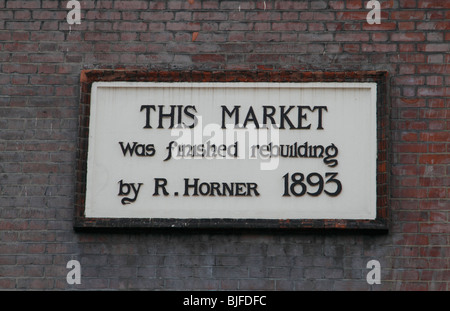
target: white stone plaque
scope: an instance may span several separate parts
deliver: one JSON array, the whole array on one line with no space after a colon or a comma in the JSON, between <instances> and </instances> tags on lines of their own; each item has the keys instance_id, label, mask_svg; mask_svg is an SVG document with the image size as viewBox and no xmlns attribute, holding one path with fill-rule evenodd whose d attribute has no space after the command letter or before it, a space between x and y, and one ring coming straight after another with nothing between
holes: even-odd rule
<instances>
[{"instance_id":1,"label":"white stone plaque","mask_svg":"<svg viewBox=\"0 0 450 311\"><path fill-rule=\"evenodd\" d=\"M265 83L235 82L231 83L95 82L92 86L90 114L85 210L85 217L92 218L242 219L363 219L372 220L376 218L376 180L377 148L376 83Z\"/></svg>"}]
</instances>

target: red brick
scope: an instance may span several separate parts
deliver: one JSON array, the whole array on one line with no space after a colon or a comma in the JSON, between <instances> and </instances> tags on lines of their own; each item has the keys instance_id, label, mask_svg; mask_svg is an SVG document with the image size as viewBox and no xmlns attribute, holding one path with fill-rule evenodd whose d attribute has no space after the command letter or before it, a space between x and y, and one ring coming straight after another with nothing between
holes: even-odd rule
<instances>
[{"instance_id":1,"label":"red brick","mask_svg":"<svg viewBox=\"0 0 450 311\"><path fill-rule=\"evenodd\" d=\"M87 41L117 41L119 37L120 36L116 33L111 33L93 32L88 32L84 34L84 39Z\"/></svg>"},{"instance_id":2,"label":"red brick","mask_svg":"<svg viewBox=\"0 0 450 311\"><path fill-rule=\"evenodd\" d=\"M418 186L418 181L417 177L413 176L415 177L395 177L394 179L394 183L396 186L403 187L414 187Z\"/></svg>"},{"instance_id":3,"label":"red brick","mask_svg":"<svg viewBox=\"0 0 450 311\"><path fill-rule=\"evenodd\" d=\"M412 30L410 31L416 30L416 23L414 22L398 22L398 29L403 32L404 31L405 31Z\"/></svg>"},{"instance_id":4,"label":"red brick","mask_svg":"<svg viewBox=\"0 0 450 311\"><path fill-rule=\"evenodd\" d=\"M14 84L28 84L28 76L11 76L11 83Z\"/></svg>"},{"instance_id":5,"label":"red brick","mask_svg":"<svg viewBox=\"0 0 450 311\"><path fill-rule=\"evenodd\" d=\"M420 118L435 119L445 119L450 114L444 109L425 109L420 111Z\"/></svg>"},{"instance_id":6,"label":"red brick","mask_svg":"<svg viewBox=\"0 0 450 311\"><path fill-rule=\"evenodd\" d=\"M439 64L429 64L425 65L417 65L417 71L418 73L422 73L441 74L446 73L447 67L447 65Z\"/></svg>"},{"instance_id":7,"label":"red brick","mask_svg":"<svg viewBox=\"0 0 450 311\"><path fill-rule=\"evenodd\" d=\"M422 8L441 9L450 9L450 4L448 1L434 0L418 0L418 8Z\"/></svg>"},{"instance_id":8,"label":"red brick","mask_svg":"<svg viewBox=\"0 0 450 311\"><path fill-rule=\"evenodd\" d=\"M388 39L388 34L386 33L372 33L371 35L372 41L379 42L383 41L387 41ZM394 49L392 48L391 48L392 50ZM392 46L391 44L390 46Z\"/></svg>"},{"instance_id":9,"label":"red brick","mask_svg":"<svg viewBox=\"0 0 450 311\"><path fill-rule=\"evenodd\" d=\"M420 177L419 181L419 185L425 187L445 187L448 183L448 178L440 177ZM445 191L445 190L444 188L440 189Z\"/></svg>"},{"instance_id":10,"label":"red brick","mask_svg":"<svg viewBox=\"0 0 450 311\"><path fill-rule=\"evenodd\" d=\"M66 18L67 14L67 12L61 11L40 10L35 10L37 11L33 11L32 18L34 20L40 19L45 20L53 20L51 19L58 20L63 20Z\"/></svg>"},{"instance_id":11,"label":"red brick","mask_svg":"<svg viewBox=\"0 0 450 311\"><path fill-rule=\"evenodd\" d=\"M346 3L346 8L352 10L356 9L360 9L364 6L362 6L362 1L360 0L347 0Z\"/></svg>"},{"instance_id":12,"label":"red brick","mask_svg":"<svg viewBox=\"0 0 450 311\"><path fill-rule=\"evenodd\" d=\"M151 11L145 11L140 13L140 17L145 21L160 21L158 20L165 21L169 21L174 19L174 13L172 12L158 11L157 12ZM189 19L191 18L191 14L189 12ZM177 12L177 14L182 13L186 13L184 12ZM178 17L177 20L181 20Z\"/></svg>"},{"instance_id":13,"label":"red brick","mask_svg":"<svg viewBox=\"0 0 450 311\"><path fill-rule=\"evenodd\" d=\"M200 23L196 22L169 22L166 24L166 28L167 30L180 31L199 31L201 28Z\"/></svg>"},{"instance_id":14,"label":"red brick","mask_svg":"<svg viewBox=\"0 0 450 311\"><path fill-rule=\"evenodd\" d=\"M420 276L419 271L415 270L399 270L394 273L394 278L397 279L401 279L405 281L418 281Z\"/></svg>"},{"instance_id":15,"label":"red brick","mask_svg":"<svg viewBox=\"0 0 450 311\"><path fill-rule=\"evenodd\" d=\"M3 68L3 72L10 73L14 73L29 74L36 73L37 69L37 66L32 64L5 64L1 67Z\"/></svg>"},{"instance_id":16,"label":"red brick","mask_svg":"<svg viewBox=\"0 0 450 311\"><path fill-rule=\"evenodd\" d=\"M403 11L396 11L390 12L390 20L423 20L425 15L425 12L423 11L415 11L405 10Z\"/></svg>"},{"instance_id":17,"label":"red brick","mask_svg":"<svg viewBox=\"0 0 450 311\"><path fill-rule=\"evenodd\" d=\"M324 42L331 41L332 39L332 34L326 34L328 33L322 34L310 34L306 33L304 34L300 33L297 37L299 42L305 42L322 41L326 41Z\"/></svg>"},{"instance_id":18,"label":"red brick","mask_svg":"<svg viewBox=\"0 0 450 311\"><path fill-rule=\"evenodd\" d=\"M416 8L417 3L415 2L418 0L401 0L399 1L400 7L401 8Z\"/></svg>"},{"instance_id":19,"label":"red brick","mask_svg":"<svg viewBox=\"0 0 450 311\"><path fill-rule=\"evenodd\" d=\"M398 152L406 152L411 153L409 152L416 153L426 153L427 151L427 146L423 144L421 144L415 143L417 144L411 143L401 143L394 145L394 150L396 150Z\"/></svg>"},{"instance_id":20,"label":"red brick","mask_svg":"<svg viewBox=\"0 0 450 311\"><path fill-rule=\"evenodd\" d=\"M399 66L398 64L399 70L399 74L412 74L416 72L416 67L415 65L407 64L400 64Z\"/></svg>"},{"instance_id":21,"label":"red brick","mask_svg":"<svg viewBox=\"0 0 450 311\"><path fill-rule=\"evenodd\" d=\"M430 43L428 44L418 44L418 51L431 52L449 52L450 50L449 45L444 43L442 44Z\"/></svg>"},{"instance_id":22,"label":"red brick","mask_svg":"<svg viewBox=\"0 0 450 311\"><path fill-rule=\"evenodd\" d=\"M307 24L302 22L290 22L286 23L284 22L282 23L273 23L272 26L272 30L277 31L305 31L307 28Z\"/></svg>"},{"instance_id":23,"label":"red brick","mask_svg":"<svg viewBox=\"0 0 450 311\"><path fill-rule=\"evenodd\" d=\"M29 30L36 31L40 30L41 25L41 21L13 21L6 21L6 29L14 31L21 30Z\"/></svg>"},{"instance_id":24,"label":"red brick","mask_svg":"<svg viewBox=\"0 0 450 311\"><path fill-rule=\"evenodd\" d=\"M408 176L417 175L418 173L418 168L414 165L398 165L394 167L393 166L392 170L395 175L403 175Z\"/></svg>"},{"instance_id":25,"label":"red brick","mask_svg":"<svg viewBox=\"0 0 450 311\"><path fill-rule=\"evenodd\" d=\"M428 99L427 100L427 106L431 108L445 108L445 99L443 98L430 98ZM440 127L434 127L440 123L436 122L430 122L430 130L434 130L444 128L444 126L440 125L438 126Z\"/></svg>"},{"instance_id":26,"label":"red brick","mask_svg":"<svg viewBox=\"0 0 450 311\"><path fill-rule=\"evenodd\" d=\"M77 93L76 88L69 86L59 86L55 88L55 95L58 96L75 96Z\"/></svg>"},{"instance_id":27,"label":"red brick","mask_svg":"<svg viewBox=\"0 0 450 311\"><path fill-rule=\"evenodd\" d=\"M450 229L447 223L442 224L438 223L424 223L420 224L420 232L425 233L446 233L448 234Z\"/></svg>"},{"instance_id":28,"label":"red brick","mask_svg":"<svg viewBox=\"0 0 450 311\"><path fill-rule=\"evenodd\" d=\"M243 32L229 32L228 35L228 41L232 41L239 42L243 41L245 37L245 33Z\"/></svg>"},{"instance_id":29,"label":"red brick","mask_svg":"<svg viewBox=\"0 0 450 311\"><path fill-rule=\"evenodd\" d=\"M420 135L420 139L421 141L434 142L450 142L450 132L421 132Z\"/></svg>"},{"instance_id":30,"label":"red brick","mask_svg":"<svg viewBox=\"0 0 450 311\"><path fill-rule=\"evenodd\" d=\"M114 1L114 8L120 10L144 10L148 9L148 1L143 1L145 0L138 1L131 0L127 1Z\"/></svg>"},{"instance_id":31,"label":"red brick","mask_svg":"<svg viewBox=\"0 0 450 311\"><path fill-rule=\"evenodd\" d=\"M127 11L123 12L122 13L121 19L124 21L135 21L139 19L140 14L137 12L125 12ZM156 15L158 15L157 13Z\"/></svg>"},{"instance_id":32,"label":"red brick","mask_svg":"<svg viewBox=\"0 0 450 311\"><path fill-rule=\"evenodd\" d=\"M436 63L440 64L444 62L444 56L441 54L434 54L432 55L428 55L427 58L427 63Z\"/></svg>"},{"instance_id":33,"label":"red brick","mask_svg":"<svg viewBox=\"0 0 450 311\"><path fill-rule=\"evenodd\" d=\"M355 53L360 51L360 45L358 44L344 44L343 49L346 52L351 53Z\"/></svg>"},{"instance_id":34,"label":"red brick","mask_svg":"<svg viewBox=\"0 0 450 311\"><path fill-rule=\"evenodd\" d=\"M313 10L322 10L327 8L327 2L322 0L312 0L310 3L310 8Z\"/></svg>"},{"instance_id":35,"label":"red brick","mask_svg":"<svg viewBox=\"0 0 450 311\"><path fill-rule=\"evenodd\" d=\"M32 12L23 10L24 11L15 11L14 14L14 18L15 20L19 20L22 19L27 20L31 18L31 13Z\"/></svg>"},{"instance_id":36,"label":"red brick","mask_svg":"<svg viewBox=\"0 0 450 311\"><path fill-rule=\"evenodd\" d=\"M255 23L254 26L254 30L257 31L270 31L271 29L271 24L269 23Z\"/></svg>"},{"instance_id":37,"label":"red brick","mask_svg":"<svg viewBox=\"0 0 450 311\"><path fill-rule=\"evenodd\" d=\"M6 6L6 8L22 9L27 8L33 9L40 8L41 2L40 0L28 0L24 1L7 1Z\"/></svg>"},{"instance_id":38,"label":"red brick","mask_svg":"<svg viewBox=\"0 0 450 311\"><path fill-rule=\"evenodd\" d=\"M221 22L219 26L219 30L230 31L250 31L253 26L246 23L232 22Z\"/></svg>"},{"instance_id":39,"label":"red brick","mask_svg":"<svg viewBox=\"0 0 450 311\"><path fill-rule=\"evenodd\" d=\"M417 119L419 115L419 113L417 109L402 109L399 113L400 117L403 119Z\"/></svg>"},{"instance_id":40,"label":"red brick","mask_svg":"<svg viewBox=\"0 0 450 311\"><path fill-rule=\"evenodd\" d=\"M336 12L336 20L343 20L362 21L367 21L367 12L363 11L346 11L342 12Z\"/></svg>"},{"instance_id":41,"label":"red brick","mask_svg":"<svg viewBox=\"0 0 450 311\"><path fill-rule=\"evenodd\" d=\"M418 140L418 134L413 132L404 132L406 133L402 133L401 138L404 141L409 142L413 142Z\"/></svg>"},{"instance_id":42,"label":"red brick","mask_svg":"<svg viewBox=\"0 0 450 311\"><path fill-rule=\"evenodd\" d=\"M335 40L339 42L340 41L344 42L347 41L351 42L356 41L358 42L367 41L369 40L369 34L367 33L363 33L354 32L350 33L337 33L335 36Z\"/></svg>"},{"instance_id":43,"label":"red brick","mask_svg":"<svg viewBox=\"0 0 450 311\"><path fill-rule=\"evenodd\" d=\"M332 1L328 1L330 2L328 4L331 9L336 10L341 10L345 8L345 2L342 0L336 0Z\"/></svg>"},{"instance_id":44,"label":"red brick","mask_svg":"<svg viewBox=\"0 0 450 311\"><path fill-rule=\"evenodd\" d=\"M409 76L400 76L395 79L395 83L401 85L423 85L425 82L425 77L423 76L411 75Z\"/></svg>"},{"instance_id":45,"label":"red brick","mask_svg":"<svg viewBox=\"0 0 450 311\"><path fill-rule=\"evenodd\" d=\"M277 10L284 10L289 11L294 10L292 11L299 10L303 10L308 8L308 4L307 2L299 1L277 1L275 4L274 9Z\"/></svg>"},{"instance_id":46,"label":"red brick","mask_svg":"<svg viewBox=\"0 0 450 311\"><path fill-rule=\"evenodd\" d=\"M23 43L15 42L13 43L5 43L3 47L3 50L6 51L16 52L25 51L34 52L38 51L39 47L40 46L36 43Z\"/></svg>"},{"instance_id":47,"label":"red brick","mask_svg":"<svg viewBox=\"0 0 450 311\"><path fill-rule=\"evenodd\" d=\"M109 20L107 21L113 20L117 20L121 19L121 15L120 12L110 11L89 11L87 12L86 13L84 19L91 20L98 20L96 21L103 20Z\"/></svg>"},{"instance_id":48,"label":"red brick","mask_svg":"<svg viewBox=\"0 0 450 311\"><path fill-rule=\"evenodd\" d=\"M149 4L149 10L162 10L166 9L166 1L151 1ZM207 2L204 2L204 7L205 9L209 8L208 5L209 2L205 1Z\"/></svg>"},{"instance_id":49,"label":"red brick","mask_svg":"<svg viewBox=\"0 0 450 311\"><path fill-rule=\"evenodd\" d=\"M419 163L422 164L450 164L450 156L447 154L427 154L419 156Z\"/></svg>"},{"instance_id":50,"label":"red brick","mask_svg":"<svg viewBox=\"0 0 450 311\"><path fill-rule=\"evenodd\" d=\"M401 239L395 244L402 245L428 245L429 241L428 237L425 235L421 235L413 234L411 235L407 234L409 235L404 235L402 239Z\"/></svg>"},{"instance_id":51,"label":"red brick","mask_svg":"<svg viewBox=\"0 0 450 311\"><path fill-rule=\"evenodd\" d=\"M420 96L438 96L443 97L448 95L449 93L450 95L450 90L449 88L437 87L419 87L417 91L417 94Z\"/></svg>"},{"instance_id":52,"label":"red brick","mask_svg":"<svg viewBox=\"0 0 450 311\"><path fill-rule=\"evenodd\" d=\"M442 85L443 83L443 77L441 76L427 76L426 80L426 84L435 86Z\"/></svg>"},{"instance_id":53,"label":"red brick","mask_svg":"<svg viewBox=\"0 0 450 311\"><path fill-rule=\"evenodd\" d=\"M398 198L416 198L418 199L427 197L427 189L417 188L396 188L398 189L393 189L392 193L393 197Z\"/></svg>"},{"instance_id":54,"label":"red brick","mask_svg":"<svg viewBox=\"0 0 450 311\"><path fill-rule=\"evenodd\" d=\"M363 30L368 30L366 31L374 30L372 31L379 30L383 31L392 30L396 30L397 26L397 24L393 22L383 22L379 24L372 24L364 23L363 26Z\"/></svg>"},{"instance_id":55,"label":"red brick","mask_svg":"<svg viewBox=\"0 0 450 311\"><path fill-rule=\"evenodd\" d=\"M38 53L34 54L30 54L29 60L33 63L62 63L64 60L64 56L61 52L61 54L55 53Z\"/></svg>"},{"instance_id":56,"label":"red brick","mask_svg":"<svg viewBox=\"0 0 450 311\"><path fill-rule=\"evenodd\" d=\"M432 211L428 214L430 214L430 221L435 222L446 222L447 220L447 216L448 212L444 212Z\"/></svg>"},{"instance_id":57,"label":"red brick","mask_svg":"<svg viewBox=\"0 0 450 311\"><path fill-rule=\"evenodd\" d=\"M396 162L400 164L416 164L417 162L417 158L418 156L414 154L398 154L397 156L397 160Z\"/></svg>"},{"instance_id":58,"label":"red brick","mask_svg":"<svg viewBox=\"0 0 450 311\"><path fill-rule=\"evenodd\" d=\"M225 57L223 55L211 54L198 54L192 56L192 61L197 62L223 62L225 61Z\"/></svg>"},{"instance_id":59,"label":"red brick","mask_svg":"<svg viewBox=\"0 0 450 311\"><path fill-rule=\"evenodd\" d=\"M420 32L408 32L406 33L392 33L391 36L391 40L394 41L424 41L426 37L424 33Z\"/></svg>"},{"instance_id":60,"label":"red brick","mask_svg":"<svg viewBox=\"0 0 450 311\"><path fill-rule=\"evenodd\" d=\"M116 30L127 31L133 31L140 32L147 31L147 23L143 22L117 22L113 24L113 30L118 31Z\"/></svg>"}]
</instances>

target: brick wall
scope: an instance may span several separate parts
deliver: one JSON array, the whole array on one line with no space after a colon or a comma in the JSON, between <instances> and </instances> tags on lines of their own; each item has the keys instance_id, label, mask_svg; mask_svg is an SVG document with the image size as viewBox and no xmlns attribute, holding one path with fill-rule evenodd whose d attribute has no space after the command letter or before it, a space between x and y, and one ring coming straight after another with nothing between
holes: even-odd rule
<instances>
[{"instance_id":1,"label":"brick wall","mask_svg":"<svg viewBox=\"0 0 450 311\"><path fill-rule=\"evenodd\" d=\"M103 1L81 0L81 24L68 25L66 1L46 0L0 0L0 289L193 289L340 290L449 290L449 231L449 122L450 2L446 0L381 0L381 24L367 24L366 0L235 1L201 0L134 1ZM351 232L179 232L79 233L73 231L75 176L81 69L119 68L153 70L345 71L380 70L389 72L388 101L391 109L390 154L390 231L386 234ZM67 262L73 258L81 263L81 285L66 284ZM381 284L367 285L367 262L374 259L381 263Z\"/></svg>"}]
</instances>

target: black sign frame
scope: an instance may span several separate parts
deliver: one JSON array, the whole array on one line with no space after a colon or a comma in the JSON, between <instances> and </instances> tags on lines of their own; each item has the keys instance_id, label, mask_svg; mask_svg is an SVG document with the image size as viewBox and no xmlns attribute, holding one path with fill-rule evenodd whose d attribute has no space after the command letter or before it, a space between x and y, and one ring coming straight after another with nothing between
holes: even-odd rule
<instances>
[{"instance_id":1,"label":"black sign frame","mask_svg":"<svg viewBox=\"0 0 450 311\"><path fill-rule=\"evenodd\" d=\"M156 71L134 70L83 70L80 77L81 91L79 110L79 128L76 170L76 183L74 225L74 230L111 229L221 229L304 229L374 230L378 232L386 232L389 227L389 124L389 107L387 98L388 78L388 73L384 71L338 72L261 71ZM331 219L184 219L162 218L145 219L139 218L89 218L84 216L85 204L90 107L91 84L98 81L165 82L375 82L377 86L377 190L376 216L375 220Z\"/></svg>"}]
</instances>

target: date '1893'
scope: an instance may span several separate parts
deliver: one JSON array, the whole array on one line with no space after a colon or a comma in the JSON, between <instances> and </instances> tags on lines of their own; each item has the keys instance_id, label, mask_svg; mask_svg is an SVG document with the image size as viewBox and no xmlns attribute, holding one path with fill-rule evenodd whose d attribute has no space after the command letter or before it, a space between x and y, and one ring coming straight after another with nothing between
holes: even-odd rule
<instances>
[{"instance_id":1,"label":"date '1893'","mask_svg":"<svg viewBox=\"0 0 450 311\"><path fill-rule=\"evenodd\" d=\"M325 173L325 181L321 174L314 172L311 173L306 176L306 185L305 182L305 174L297 172L291 175L287 173L283 176L284 182L284 192L283 196L291 196L291 194L297 197L307 194L311 196L319 196L324 192L328 195L333 197L337 196L341 193L342 189L342 183L335 177L339 174L335 172L329 172ZM335 184L334 191L325 186L328 184ZM317 187L315 191L307 191L312 187Z\"/></svg>"}]
</instances>

